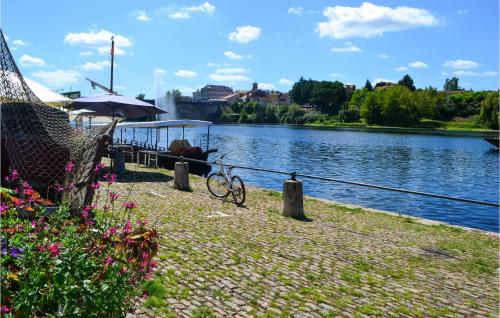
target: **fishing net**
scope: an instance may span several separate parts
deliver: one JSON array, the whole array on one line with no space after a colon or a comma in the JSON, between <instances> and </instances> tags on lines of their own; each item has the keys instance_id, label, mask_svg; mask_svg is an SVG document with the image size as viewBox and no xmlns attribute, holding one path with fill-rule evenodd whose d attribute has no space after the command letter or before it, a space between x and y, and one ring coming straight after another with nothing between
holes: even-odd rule
<instances>
[{"instance_id":1,"label":"fishing net","mask_svg":"<svg viewBox=\"0 0 500 318\"><path fill-rule=\"evenodd\" d=\"M66 193L66 198L73 206L87 205L92 198L92 191L89 191L89 184L92 180L94 168L101 159L103 149L111 139L116 122L104 127L84 132L71 127L67 113L59 109L47 106L37 97L25 82L14 60L8 47L2 30L0 29L1 36L0 41L0 78L2 174L4 177L10 166L17 170L21 178L29 182L35 187L41 190L46 190L57 183L65 183L71 186ZM70 161L75 163L75 170L68 174L65 170L65 166Z\"/></svg>"}]
</instances>

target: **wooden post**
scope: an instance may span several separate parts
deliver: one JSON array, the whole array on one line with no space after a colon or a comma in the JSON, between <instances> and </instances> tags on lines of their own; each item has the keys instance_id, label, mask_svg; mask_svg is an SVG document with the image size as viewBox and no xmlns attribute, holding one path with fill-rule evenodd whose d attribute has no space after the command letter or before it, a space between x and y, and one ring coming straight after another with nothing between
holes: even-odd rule
<instances>
[{"instance_id":1,"label":"wooden post","mask_svg":"<svg viewBox=\"0 0 500 318\"><path fill-rule=\"evenodd\" d=\"M123 148L119 147L121 148L115 148L114 153L115 171L120 174L121 172L122 174L125 170L125 160L123 150Z\"/></svg>"},{"instance_id":2,"label":"wooden post","mask_svg":"<svg viewBox=\"0 0 500 318\"><path fill-rule=\"evenodd\" d=\"M303 204L303 185L302 181L296 180L295 177L295 172L294 172L291 179L285 181L283 187L283 215L298 219L305 219Z\"/></svg>"},{"instance_id":3,"label":"wooden post","mask_svg":"<svg viewBox=\"0 0 500 318\"><path fill-rule=\"evenodd\" d=\"M177 162L176 161L174 171L175 169L174 180L174 187L175 189L184 190L188 190L190 189L189 182L189 166L187 162L180 161L182 162Z\"/></svg>"}]
</instances>

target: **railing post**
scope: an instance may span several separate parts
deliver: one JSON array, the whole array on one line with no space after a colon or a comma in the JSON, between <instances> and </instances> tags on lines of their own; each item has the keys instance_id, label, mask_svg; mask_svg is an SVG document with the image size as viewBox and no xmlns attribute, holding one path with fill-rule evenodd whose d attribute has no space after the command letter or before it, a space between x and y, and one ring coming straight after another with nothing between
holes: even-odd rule
<instances>
[{"instance_id":1,"label":"railing post","mask_svg":"<svg viewBox=\"0 0 500 318\"><path fill-rule=\"evenodd\" d=\"M119 173L120 174L124 172L125 170L125 160L123 150L123 148L119 147L113 149L113 153L115 166L115 171Z\"/></svg>"},{"instance_id":2,"label":"railing post","mask_svg":"<svg viewBox=\"0 0 500 318\"><path fill-rule=\"evenodd\" d=\"M179 162L175 162L174 173L174 188L185 191L183 190L188 190L190 189L189 182L189 166L188 162L184 162L182 155Z\"/></svg>"},{"instance_id":3,"label":"railing post","mask_svg":"<svg viewBox=\"0 0 500 318\"><path fill-rule=\"evenodd\" d=\"M286 216L298 219L305 219L303 204L303 186L302 181L296 179L296 173L295 171L290 174L291 178L289 180L285 180L283 187L283 215Z\"/></svg>"}]
</instances>

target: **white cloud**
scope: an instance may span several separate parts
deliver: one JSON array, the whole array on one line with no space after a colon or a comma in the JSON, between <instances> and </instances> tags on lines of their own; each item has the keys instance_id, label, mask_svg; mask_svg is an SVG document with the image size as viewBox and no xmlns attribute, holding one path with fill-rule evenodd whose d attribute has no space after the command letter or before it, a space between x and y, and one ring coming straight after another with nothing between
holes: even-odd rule
<instances>
[{"instance_id":1,"label":"white cloud","mask_svg":"<svg viewBox=\"0 0 500 318\"><path fill-rule=\"evenodd\" d=\"M221 68L223 69L218 69L214 72L217 74L241 74L246 72L247 71L243 68Z\"/></svg>"},{"instance_id":2,"label":"white cloud","mask_svg":"<svg viewBox=\"0 0 500 318\"><path fill-rule=\"evenodd\" d=\"M199 12L203 13L212 14L215 12L215 6L209 3L209 2L205 2L202 4L197 6L185 7L182 8L176 11L170 13L169 16L174 19L187 19L191 17L190 13Z\"/></svg>"},{"instance_id":3,"label":"white cloud","mask_svg":"<svg viewBox=\"0 0 500 318\"><path fill-rule=\"evenodd\" d=\"M456 15L461 16L466 15L468 14L468 10L466 9L460 9L461 10L457 10L455 13Z\"/></svg>"},{"instance_id":4,"label":"white cloud","mask_svg":"<svg viewBox=\"0 0 500 318\"><path fill-rule=\"evenodd\" d=\"M22 40L18 39L16 41L15 39L12 43L16 46L20 47L21 46L26 46L27 44L28 43Z\"/></svg>"},{"instance_id":5,"label":"white cloud","mask_svg":"<svg viewBox=\"0 0 500 318\"><path fill-rule=\"evenodd\" d=\"M189 12L181 11L177 11L170 14L169 17L173 19L186 19L190 18L190 16Z\"/></svg>"},{"instance_id":6,"label":"white cloud","mask_svg":"<svg viewBox=\"0 0 500 318\"><path fill-rule=\"evenodd\" d=\"M343 47L331 48L331 52L332 51L336 53L354 53L363 52L361 51L363 50L358 47L351 44L345 44L347 45Z\"/></svg>"},{"instance_id":7,"label":"white cloud","mask_svg":"<svg viewBox=\"0 0 500 318\"><path fill-rule=\"evenodd\" d=\"M436 19L428 10L404 6L394 8L382 6L378 6L368 2L364 2L360 7L351 7L343 6L327 7L323 10L323 14L327 19L327 21L318 23L316 30L320 37L329 37L338 39L352 37L363 37L367 38L382 35L386 32L397 31L401 31L413 28L427 26L427 27L439 24Z\"/></svg>"},{"instance_id":8,"label":"white cloud","mask_svg":"<svg viewBox=\"0 0 500 318\"><path fill-rule=\"evenodd\" d=\"M210 74L209 77L213 80L219 82L238 82L249 81L249 78L241 74L219 74L213 73L215 74Z\"/></svg>"},{"instance_id":9,"label":"white cloud","mask_svg":"<svg viewBox=\"0 0 500 318\"><path fill-rule=\"evenodd\" d=\"M476 68L481 65L475 61L458 59L456 60L452 60L445 62L443 66L446 67L448 67L454 69L472 69Z\"/></svg>"},{"instance_id":10,"label":"white cloud","mask_svg":"<svg viewBox=\"0 0 500 318\"><path fill-rule=\"evenodd\" d=\"M110 54L111 48L108 46L103 46L97 48L98 53L102 55L106 55ZM124 50L115 46L114 50L114 54L118 56L119 55L125 55L126 53Z\"/></svg>"},{"instance_id":11,"label":"white cloud","mask_svg":"<svg viewBox=\"0 0 500 318\"><path fill-rule=\"evenodd\" d=\"M196 89L191 87L190 87L176 86L178 87L174 87L178 90L184 95L191 95L195 90L196 92Z\"/></svg>"},{"instance_id":12,"label":"white cloud","mask_svg":"<svg viewBox=\"0 0 500 318\"><path fill-rule=\"evenodd\" d=\"M414 68L428 68L428 65L425 63L421 61L416 61L409 63L408 66Z\"/></svg>"},{"instance_id":13,"label":"white cloud","mask_svg":"<svg viewBox=\"0 0 500 318\"><path fill-rule=\"evenodd\" d=\"M196 72L188 70L179 70L173 74L179 77L188 78L194 78L198 76L198 74Z\"/></svg>"},{"instance_id":14,"label":"white cloud","mask_svg":"<svg viewBox=\"0 0 500 318\"><path fill-rule=\"evenodd\" d=\"M441 75L446 76L448 75L448 72L441 72Z\"/></svg>"},{"instance_id":15,"label":"white cloud","mask_svg":"<svg viewBox=\"0 0 500 318\"><path fill-rule=\"evenodd\" d=\"M376 78L371 82L373 83L386 82L392 83L396 83L396 81L394 80L382 78Z\"/></svg>"},{"instance_id":16,"label":"white cloud","mask_svg":"<svg viewBox=\"0 0 500 318\"><path fill-rule=\"evenodd\" d=\"M243 58L243 55L237 54L231 51L227 51L223 53L225 54L224 55L230 59L234 59L239 60Z\"/></svg>"},{"instance_id":17,"label":"white cloud","mask_svg":"<svg viewBox=\"0 0 500 318\"><path fill-rule=\"evenodd\" d=\"M342 77L345 75L338 73L330 73L330 76L333 77Z\"/></svg>"},{"instance_id":18,"label":"white cloud","mask_svg":"<svg viewBox=\"0 0 500 318\"><path fill-rule=\"evenodd\" d=\"M395 69L395 70L399 72L403 72L408 70L409 69L405 66L400 66Z\"/></svg>"},{"instance_id":19,"label":"white cloud","mask_svg":"<svg viewBox=\"0 0 500 318\"><path fill-rule=\"evenodd\" d=\"M290 85L294 83L290 80L285 78L281 78L279 81L279 84L284 85Z\"/></svg>"},{"instance_id":20,"label":"white cloud","mask_svg":"<svg viewBox=\"0 0 500 318\"><path fill-rule=\"evenodd\" d=\"M247 43L251 41L257 40L260 36L261 35L261 31L260 27L258 27L247 25L248 26L243 26L237 27L235 32L231 32L228 37L230 41L234 41L240 43Z\"/></svg>"},{"instance_id":21,"label":"white cloud","mask_svg":"<svg viewBox=\"0 0 500 318\"><path fill-rule=\"evenodd\" d=\"M479 72L459 70L452 73L455 75L460 76L484 77L495 76L499 75L497 74L499 73L495 71Z\"/></svg>"},{"instance_id":22,"label":"white cloud","mask_svg":"<svg viewBox=\"0 0 500 318\"><path fill-rule=\"evenodd\" d=\"M293 6L289 8L287 12L290 14L292 14L299 15L303 13L303 8L299 6Z\"/></svg>"},{"instance_id":23,"label":"white cloud","mask_svg":"<svg viewBox=\"0 0 500 318\"><path fill-rule=\"evenodd\" d=\"M122 35L110 33L112 32L105 30L95 31L97 30L91 30L90 32L72 33L66 34L64 41L72 45L100 46L106 45L110 45L111 41L111 37L114 35L115 45L118 47L129 47L133 46L132 40Z\"/></svg>"},{"instance_id":24,"label":"white cloud","mask_svg":"<svg viewBox=\"0 0 500 318\"><path fill-rule=\"evenodd\" d=\"M137 20L139 21L146 22L151 20L147 14L146 10L135 10L133 14L135 15Z\"/></svg>"},{"instance_id":25,"label":"white cloud","mask_svg":"<svg viewBox=\"0 0 500 318\"><path fill-rule=\"evenodd\" d=\"M90 51L83 51L85 52L81 52L80 51L79 56L88 56L92 55L92 52Z\"/></svg>"},{"instance_id":26,"label":"white cloud","mask_svg":"<svg viewBox=\"0 0 500 318\"><path fill-rule=\"evenodd\" d=\"M159 68L155 68L155 71L154 69L155 74L161 75L165 75L168 73L163 69Z\"/></svg>"},{"instance_id":27,"label":"white cloud","mask_svg":"<svg viewBox=\"0 0 500 318\"><path fill-rule=\"evenodd\" d=\"M276 87L271 83L258 83L258 88L262 90L276 90Z\"/></svg>"},{"instance_id":28,"label":"white cloud","mask_svg":"<svg viewBox=\"0 0 500 318\"><path fill-rule=\"evenodd\" d=\"M4 37L6 41L9 41L9 36L8 38L7 34L4 33Z\"/></svg>"},{"instance_id":29,"label":"white cloud","mask_svg":"<svg viewBox=\"0 0 500 318\"><path fill-rule=\"evenodd\" d=\"M97 71L110 67L111 63L108 61L100 61L98 62L88 62L82 65L81 68L86 71Z\"/></svg>"},{"instance_id":30,"label":"white cloud","mask_svg":"<svg viewBox=\"0 0 500 318\"><path fill-rule=\"evenodd\" d=\"M38 71L31 74L46 84L50 86L60 88L64 86L69 84L76 83L81 75L77 71L73 70L62 70L58 69L53 71Z\"/></svg>"},{"instance_id":31,"label":"white cloud","mask_svg":"<svg viewBox=\"0 0 500 318\"><path fill-rule=\"evenodd\" d=\"M380 54L376 57L383 59L387 59L391 57L387 54L383 53L381 54Z\"/></svg>"},{"instance_id":32,"label":"white cloud","mask_svg":"<svg viewBox=\"0 0 500 318\"><path fill-rule=\"evenodd\" d=\"M30 56L26 54L22 55L19 61L21 65L25 67L29 67L33 66L42 67L46 66L46 62L43 59L35 57Z\"/></svg>"}]
</instances>

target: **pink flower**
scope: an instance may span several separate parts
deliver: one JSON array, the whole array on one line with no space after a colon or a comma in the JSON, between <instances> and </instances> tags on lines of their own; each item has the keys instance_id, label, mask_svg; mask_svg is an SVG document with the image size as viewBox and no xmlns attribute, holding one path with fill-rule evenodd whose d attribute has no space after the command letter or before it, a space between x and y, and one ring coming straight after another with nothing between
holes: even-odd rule
<instances>
[{"instance_id":1,"label":"pink flower","mask_svg":"<svg viewBox=\"0 0 500 318\"><path fill-rule=\"evenodd\" d=\"M124 202L123 206L127 209L133 209L137 207L137 204L135 202L129 201L125 201L127 202Z\"/></svg>"},{"instance_id":2,"label":"pink flower","mask_svg":"<svg viewBox=\"0 0 500 318\"><path fill-rule=\"evenodd\" d=\"M10 312L10 308L6 306L1 306L0 309L0 313L8 313Z\"/></svg>"},{"instance_id":3,"label":"pink flower","mask_svg":"<svg viewBox=\"0 0 500 318\"><path fill-rule=\"evenodd\" d=\"M60 185L61 184L56 184L55 186L56 192L61 193L64 191L64 186Z\"/></svg>"},{"instance_id":4,"label":"pink flower","mask_svg":"<svg viewBox=\"0 0 500 318\"><path fill-rule=\"evenodd\" d=\"M75 185L74 187L74 183L70 183L69 185L68 183L67 189L68 191L74 189Z\"/></svg>"},{"instance_id":5,"label":"pink flower","mask_svg":"<svg viewBox=\"0 0 500 318\"><path fill-rule=\"evenodd\" d=\"M124 274L129 272L129 270L125 267L123 267L120 271L121 274Z\"/></svg>"},{"instance_id":6,"label":"pink flower","mask_svg":"<svg viewBox=\"0 0 500 318\"><path fill-rule=\"evenodd\" d=\"M7 181L14 181L18 179L19 178L19 174L17 170L16 169L13 169L9 170L9 176L6 176L5 179Z\"/></svg>"},{"instance_id":7,"label":"pink flower","mask_svg":"<svg viewBox=\"0 0 500 318\"><path fill-rule=\"evenodd\" d=\"M112 265L113 263L114 262L112 257L111 256L107 256L104 262L105 262L106 265Z\"/></svg>"},{"instance_id":8,"label":"pink flower","mask_svg":"<svg viewBox=\"0 0 500 318\"><path fill-rule=\"evenodd\" d=\"M109 196L112 202L113 201L114 201L119 198L120 195L119 194L114 192L110 192L109 195Z\"/></svg>"},{"instance_id":9,"label":"pink flower","mask_svg":"<svg viewBox=\"0 0 500 318\"><path fill-rule=\"evenodd\" d=\"M123 233L126 234L130 233L132 232L132 228L131 223L130 221L127 221L123 229Z\"/></svg>"},{"instance_id":10,"label":"pink flower","mask_svg":"<svg viewBox=\"0 0 500 318\"><path fill-rule=\"evenodd\" d=\"M1 203L0 206L0 215L2 215L6 213L6 210L7 212L9 210L9 206L3 203Z\"/></svg>"},{"instance_id":11,"label":"pink flower","mask_svg":"<svg viewBox=\"0 0 500 318\"><path fill-rule=\"evenodd\" d=\"M117 175L115 173L111 174L106 173L104 176L104 179L108 181L108 185L109 185L113 184L116 180L117 179Z\"/></svg>"},{"instance_id":12,"label":"pink flower","mask_svg":"<svg viewBox=\"0 0 500 318\"><path fill-rule=\"evenodd\" d=\"M73 171L75 165L74 163L70 161L70 162L67 163L65 167L66 172L68 172L69 173Z\"/></svg>"},{"instance_id":13,"label":"pink flower","mask_svg":"<svg viewBox=\"0 0 500 318\"><path fill-rule=\"evenodd\" d=\"M48 251L49 251L51 256L54 257L55 257L60 254L60 250L59 247L61 243L59 242L52 244L48 247Z\"/></svg>"},{"instance_id":14,"label":"pink flower","mask_svg":"<svg viewBox=\"0 0 500 318\"><path fill-rule=\"evenodd\" d=\"M103 210L104 212L108 212L110 208L109 205L103 205Z\"/></svg>"},{"instance_id":15,"label":"pink flower","mask_svg":"<svg viewBox=\"0 0 500 318\"><path fill-rule=\"evenodd\" d=\"M38 251L41 252L45 252L45 247L41 246L39 248L38 246Z\"/></svg>"},{"instance_id":16,"label":"pink flower","mask_svg":"<svg viewBox=\"0 0 500 318\"><path fill-rule=\"evenodd\" d=\"M95 168L94 171L97 172L98 172L104 168L104 164L102 163L98 163Z\"/></svg>"},{"instance_id":17,"label":"pink flower","mask_svg":"<svg viewBox=\"0 0 500 318\"><path fill-rule=\"evenodd\" d=\"M90 218L91 214L95 207L95 205L87 205L83 207L82 213L82 217L85 219L86 219Z\"/></svg>"},{"instance_id":18,"label":"pink flower","mask_svg":"<svg viewBox=\"0 0 500 318\"><path fill-rule=\"evenodd\" d=\"M100 183L98 182L94 183L93 183L90 185L91 189L95 190L100 188Z\"/></svg>"}]
</instances>

